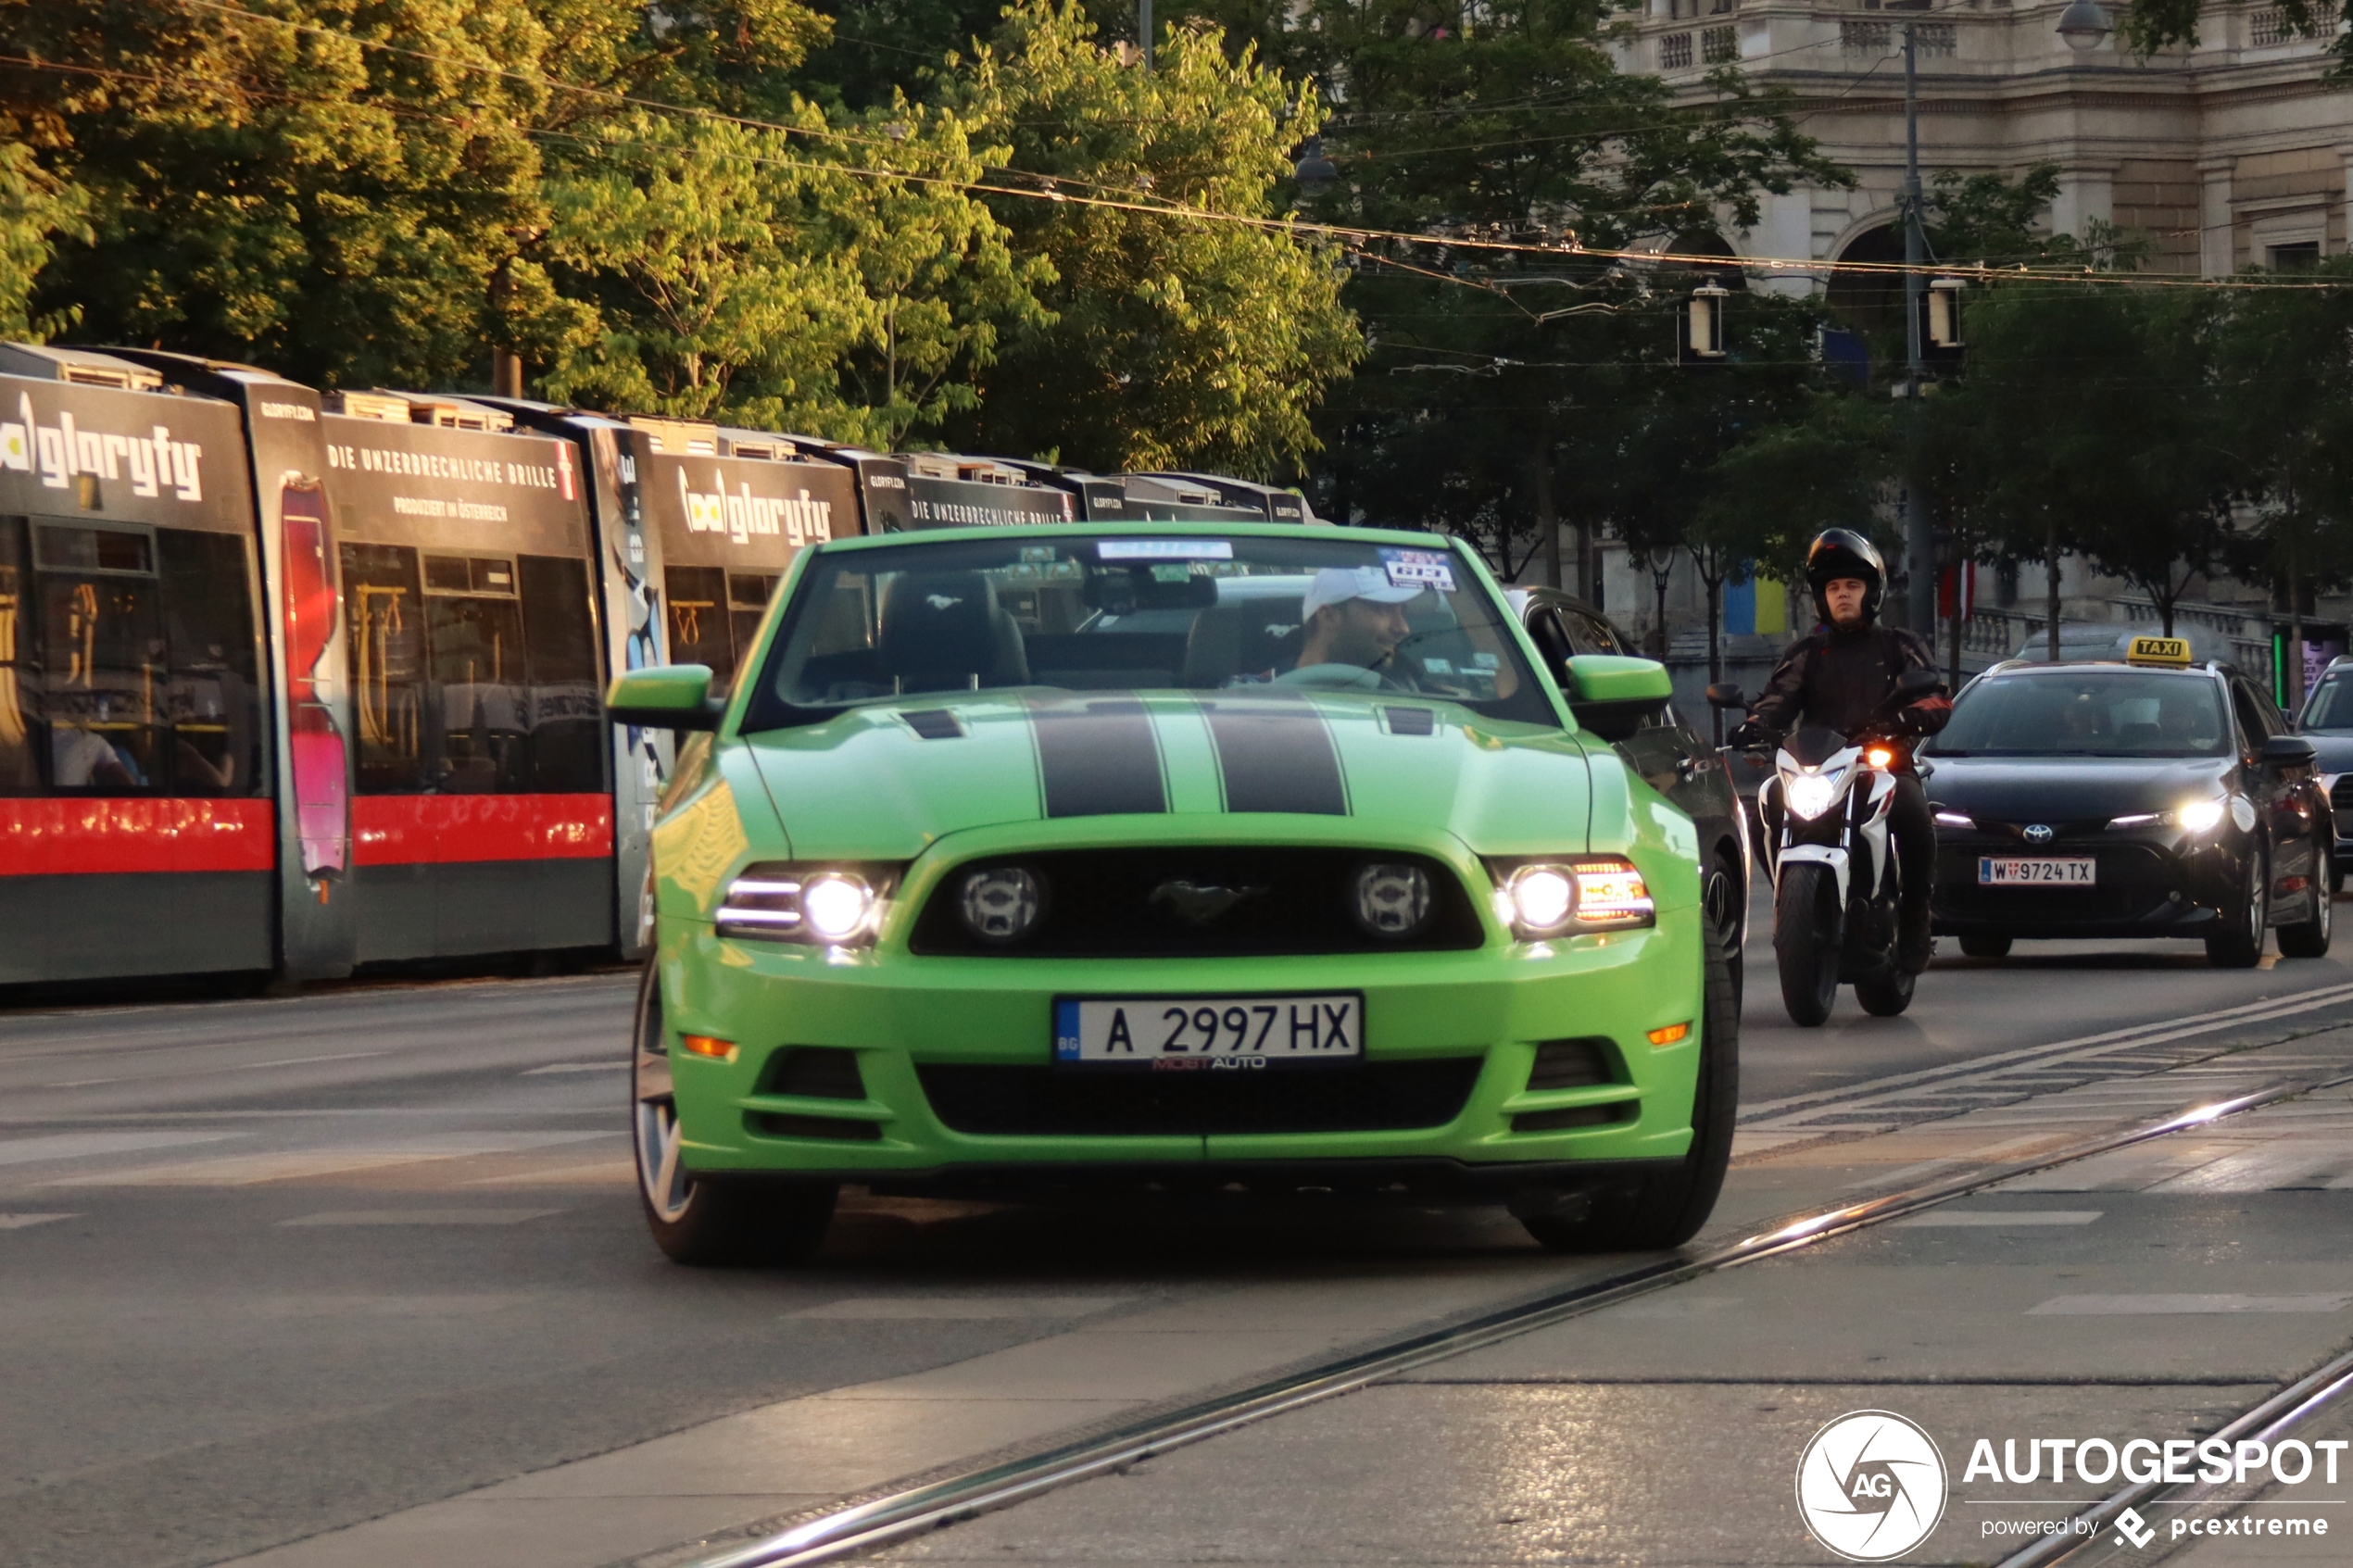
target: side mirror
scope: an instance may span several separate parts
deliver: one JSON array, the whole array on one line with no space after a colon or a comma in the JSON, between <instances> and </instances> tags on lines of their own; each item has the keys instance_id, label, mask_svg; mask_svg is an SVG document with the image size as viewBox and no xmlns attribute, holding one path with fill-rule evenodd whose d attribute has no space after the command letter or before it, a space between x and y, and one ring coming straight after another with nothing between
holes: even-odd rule
<instances>
[{"instance_id":1,"label":"side mirror","mask_svg":"<svg viewBox=\"0 0 2353 1568\"><path fill-rule=\"evenodd\" d=\"M611 722L656 730L709 731L716 728L724 706L709 696L713 674L710 668L696 663L651 667L624 672L615 680L606 696L607 716Z\"/></svg>"},{"instance_id":2,"label":"side mirror","mask_svg":"<svg viewBox=\"0 0 2353 1568\"><path fill-rule=\"evenodd\" d=\"M1663 713L1672 699L1672 680L1665 665L1655 660L1611 655L1578 655L1566 661L1564 687L1579 726L1612 743L1629 739L1646 720Z\"/></svg>"},{"instance_id":3,"label":"side mirror","mask_svg":"<svg viewBox=\"0 0 2353 1568\"><path fill-rule=\"evenodd\" d=\"M2260 748L2261 762L2268 767L2309 767L2315 763L2317 753L2313 744L2305 736L2295 734L2280 734L2268 737Z\"/></svg>"},{"instance_id":4,"label":"side mirror","mask_svg":"<svg viewBox=\"0 0 2353 1568\"><path fill-rule=\"evenodd\" d=\"M1745 709L1749 705L1741 687L1734 684L1715 684L1705 687L1705 697L1710 708L1723 709Z\"/></svg>"},{"instance_id":5,"label":"side mirror","mask_svg":"<svg viewBox=\"0 0 2353 1568\"><path fill-rule=\"evenodd\" d=\"M1916 669L1906 671L1898 680L1895 686L1898 694L1908 698L1922 697L1945 686L1944 677L1933 671L1925 669Z\"/></svg>"}]
</instances>

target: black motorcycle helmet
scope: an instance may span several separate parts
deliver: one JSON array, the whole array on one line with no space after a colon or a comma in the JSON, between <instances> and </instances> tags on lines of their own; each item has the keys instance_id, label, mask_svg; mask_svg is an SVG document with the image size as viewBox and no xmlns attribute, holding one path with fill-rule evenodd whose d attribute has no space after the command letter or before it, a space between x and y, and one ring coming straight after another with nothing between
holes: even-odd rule
<instances>
[{"instance_id":1,"label":"black motorcycle helmet","mask_svg":"<svg viewBox=\"0 0 2353 1568\"><path fill-rule=\"evenodd\" d=\"M1876 621L1883 601L1886 575L1882 557L1866 535L1852 530L1835 527L1820 533L1808 548L1806 573L1818 620L1826 623L1831 621L1824 591L1828 583L1843 578L1860 579L1867 586L1862 613L1866 625Z\"/></svg>"}]
</instances>

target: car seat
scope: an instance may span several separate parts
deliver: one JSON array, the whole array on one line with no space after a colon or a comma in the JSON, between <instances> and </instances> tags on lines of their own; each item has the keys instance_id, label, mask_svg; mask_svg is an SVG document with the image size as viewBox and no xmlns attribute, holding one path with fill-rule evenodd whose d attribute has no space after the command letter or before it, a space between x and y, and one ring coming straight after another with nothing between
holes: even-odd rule
<instances>
[{"instance_id":1,"label":"car seat","mask_svg":"<svg viewBox=\"0 0 2353 1568\"><path fill-rule=\"evenodd\" d=\"M1297 661L1304 633L1298 620L1298 607L1286 600L1277 599L1205 608L1198 615L1187 638L1180 684L1193 689L1213 689L1225 686L1238 677L1253 677L1291 668Z\"/></svg>"},{"instance_id":2,"label":"car seat","mask_svg":"<svg viewBox=\"0 0 2353 1568\"><path fill-rule=\"evenodd\" d=\"M901 693L1018 686L1031 684L1021 628L999 603L993 584L980 572L907 573L897 576L886 587L880 606L878 641L883 669Z\"/></svg>"}]
</instances>

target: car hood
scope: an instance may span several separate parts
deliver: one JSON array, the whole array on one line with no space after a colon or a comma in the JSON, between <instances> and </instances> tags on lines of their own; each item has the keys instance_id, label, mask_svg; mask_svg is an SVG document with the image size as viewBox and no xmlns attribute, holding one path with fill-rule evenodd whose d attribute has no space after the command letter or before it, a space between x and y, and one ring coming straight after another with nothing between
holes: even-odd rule
<instances>
[{"instance_id":1,"label":"car hood","mask_svg":"<svg viewBox=\"0 0 2353 1568\"><path fill-rule=\"evenodd\" d=\"M797 859L912 859L937 839L961 831L1049 820L1120 817L1128 828L1183 833L1175 822L1265 812L1381 823L1410 834L1445 831L1481 854L1537 853L1586 847L1592 781L1585 746L1568 732L1487 719L1445 701L1305 694L961 693L857 709L821 723L745 736Z\"/></svg>"},{"instance_id":2,"label":"car hood","mask_svg":"<svg viewBox=\"0 0 2353 1568\"><path fill-rule=\"evenodd\" d=\"M2117 758L1933 758L1934 772L1924 787L1929 797L1939 808L1982 819L2017 822L2079 821L2167 810L2187 800L2215 796L2237 765L2234 758L2142 759Z\"/></svg>"}]
</instances>

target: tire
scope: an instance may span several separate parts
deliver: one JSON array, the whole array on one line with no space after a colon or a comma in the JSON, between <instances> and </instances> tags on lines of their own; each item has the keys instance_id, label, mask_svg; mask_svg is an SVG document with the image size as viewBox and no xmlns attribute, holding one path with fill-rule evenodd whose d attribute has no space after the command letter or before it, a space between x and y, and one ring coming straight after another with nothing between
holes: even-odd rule
<instances>
[{"instance_id":1,"label":"tire","mask_svg":"<svg viewBox=\"0 0 2353 1568\"><path fill-rule=\"evenodd\" d=\"M673 1261L696 1266L786 1264L803 1261L820 1248L830 1223L838 1190L835 1185L812 1182L697 1180L679 1164L680 1135L655 966L649 960L640 983L632 1054L632 1132L641 1203L653 1241Z\"/></svg>"},{"instance_id":2,"label":"tire","mask_svg":"<svg viewBox=\"0 0 2353 1568\"><path fill-rule=\"evenodd\" d=\"M2333 846L2323 843L2315 846L2316 872L2310 880L2314 906L2310 916L2303 922L2277 928L2278 948L2283 957L2301 959L2324 958L2332 945L2334 878L2327 868Z\"/></svg>"},{"instance_id":3,"label":"tire","mask_svg":"<svg viewBox=\"0 0 2353 1568\"><path fill-rule=\"evenodd\" d=\"M1906 1010L1912 1001L1917 975L1898 968L1892 968L1884 973L1853 984L1856 999L1867 1012L1874 1016L1888 1017L1899 1015Z\"/></svg>"},{"instance_id":4,"label":"tire","mask_svg":"<svg viewBox=\"0 0 2353 1568\"><path fill-rule=\"evenodd\" d=\"M1719 854L1710 871L1704 887L1704 904L1711 937L1725 955L1729 966L1736 1006L1744 995L1744 956L1743 951L1746 931L1746 910L1736 851Z\"/></svg>"},{"instance_id":5,"label":"tire","mask_svg":"<svg viewBox=\"0 0 2353 1568\"><path fill-rule=\"evenodd\" d=\"M1777 968L1785 1009L1793 1022L1802 1027L1818 1027L1827 1020L1837 997L1840 966L1840 925L1835 879L1829 868L1816 862L1789 866L1782 873L1776 894L1774 936Z\"/></svg>"},{"instance_id":6,"label":"tire","mask_svg":"<svg viewBox=\"0 0 2353 1568\"><path fill-rule=\"evenodd\" d=\"M1960 950L1964 956L1979 959L1999 959L2007 956L2012 949L2013 939L2007 935L1976 935L1961 936L1958 940Z\"/></svg>"},{"instance_id":7,"label":"tire","mask_svg":"<svg viewBox=\"0 0 2353 1568\"><path fill-rule=\"evenodd\" d=\"M1739 1100L1739 1006L1721 947L1712 947L1707 954L1699 1061L1692 1112L1692 1142L1680 1164L1673 1170L1590 1195L1581 1204L1575 1196L1564 1199L1559 1210L1541 1205L1537 1211L1516 1211L1531 1236L1546 1249L1563 1254L1662 1250L1679 1247L1700 1231L1718 1201L1729 1165Z\"/></svg>"},{"instance_id":8,"label":"tire","mask_svg":"<svg viewBox=\"0 0 2353 1568\"><path fill-rule=\"evenodd\" d=\"M2259 844L2251 847L2247 861L2247 878L2240 898L2223 913L2230 928L2205 939L2209 963L2218 968L2239 969L2257 967L2263 953L2268 919L2270 876L2268 859Z\"/></svg>"}]
</instances>

